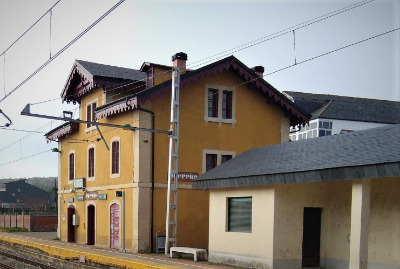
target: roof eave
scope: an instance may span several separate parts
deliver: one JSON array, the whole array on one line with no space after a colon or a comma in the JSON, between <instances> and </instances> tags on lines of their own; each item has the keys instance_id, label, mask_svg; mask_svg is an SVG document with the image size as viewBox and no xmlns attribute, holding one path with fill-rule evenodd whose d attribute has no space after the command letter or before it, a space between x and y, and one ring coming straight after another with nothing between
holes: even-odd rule
<instances>
[{"instance_id":1,"label":"roof eave","mask_svg":"<svg viewBox=\"0 0 400 269\"><path fill-rule=\"evenodd\" d=\"M76 76L77 75L81 77L81 82L86 81L84 86L90 85L88 86L92 88L93 88L94 83L93 79L93 75L76 60L75 61L68 77L61 95L62 101L63 102L65 101L69 103L70 102L77 102L79 98L70 98L71 94L68 94L78 85L71 85L75 75Z\"/></svg>"},{"instance_id":2,"label":"roof eave","mask_svg":"<svg viewBox=\"0 0 400 269\"><path fill-rule=\"evenodd\" d=\"M383 178L398 177L400 174L400 162L390 162L386 163L380 163L348 167L340 167L325 169L276 174L256 175L240 177L235 177L215 179L201 179L201 176L197 178L193 181L193 189L216 189L225 188L246 187L263 186L281 184L309 183L314 182L320 182L342 180L350 180L368 178Z\"/></svg>"},{"instance_id":3,"label":"roof eave","mask_svg":"<svg viewBox=\"0 0 400 269\"><path fill-rule=\"evenodd\" d=\"M233 69L246 82L252 83L257 89L261 91L277 105L283 109L285 113L289 115L290 119L290 123L292 126L300 124L304 124L308 122L311 116L304 111L284 95L258 75L253 70L249 68L234 56L230 56L226 58L182 75L180 81L182 85L191 83L196 81L207 75ZM163 83L132 95L128 98L135 97L139 98L142 96L146 96L160 90L169 90L171 87L171 79ZM116 102L120 103L125 102L126 97Z\"/></svg>"}]
</instances>

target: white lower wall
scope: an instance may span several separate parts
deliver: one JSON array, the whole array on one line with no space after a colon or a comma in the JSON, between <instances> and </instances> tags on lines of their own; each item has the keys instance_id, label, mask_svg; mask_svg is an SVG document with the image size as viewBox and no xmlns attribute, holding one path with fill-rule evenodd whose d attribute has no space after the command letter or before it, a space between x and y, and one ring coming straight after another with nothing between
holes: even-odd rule
<instances>
[{"instance_id":1,"label":"white lower wall","mask_svg":"<svg viewBox=\"0 0 400 269\"><path fill-rule=\"evenodd\" d=\"M219 190L210 192L210 215L209 238L209 245L210 261L238 265L243 265L245 261L255 260L259 264L264 264L265 268L272 268L273 242L274 197L274 189L271 187L263 187L265 188L233 190ZM228 232L226 227L227 205L227 197L246 197L252 195L252 232Z\"/></svg>"},{"instance_id":2,"label":"white lower wall","mask_svg":"<svg viewBox=\"0 0 400 269\"><path fill-rule=\"evenodd\" d=\"M333 182L279 185L275 186L239 189L211 190L210 195L209 255L209 261L255 268L294 269L301 269L302 251L303 213L304 207L318 207L322 208L320 265L327 269L349 269L350 242L352 181L335 181ZM400 193L400 177L389 179L378 179L372 180L371 189L370 227L368 249L368 269L400 269L400 205L399 201ZM227 197L253 196L252 225L252 233L235 233L226 231L226 219Z\"/></svg>"}]
</instances>

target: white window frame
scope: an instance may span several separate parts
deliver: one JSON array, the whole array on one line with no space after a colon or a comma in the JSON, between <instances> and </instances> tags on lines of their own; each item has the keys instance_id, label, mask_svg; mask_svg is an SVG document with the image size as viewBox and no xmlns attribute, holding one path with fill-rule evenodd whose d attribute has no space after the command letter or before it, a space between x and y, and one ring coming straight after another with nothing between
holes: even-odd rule
<instances>
[{"instance_id":1,"label":"white window frame","mask_svg":"<svg viewBox=\"0 0 400 269\"><path fill-rule=\"evenodd\" d=\"M221 85L211 84L206 84L205 89L205 113L204 120L206 123L211 122L216 122L220 124L225 123L229 124L236 125L236 88L234 87L230 87ZM208 114L208 93L209 89L213 89L218 90L218 117L209 117ZM232 107L231 105L232 113L232 119L226 119L222 118L222 109L223 93L224 91L228 91L232 92Z\"/></svg>"},{"instance_id":2,"label":"white window frame","mask_svg":"<svg viewBox=\"0 0 400 269\"><path fill-rule=\"evenodd\" d=\"M119 178L121 175L121 147L121 138L119 137L113 137L110 142L110 174L110 178ZM116 141L120 142L119 143L119 147L118 166L118 173L114 174L112 172L112 152L112 143Z\"/></svg>"},{"instance_id":3,"label":"white window frame","mask_svg":"<svg viewBox=\"0 0 400 269\"><path fill-rule=\"evenodd\" d=\"M73 180L70 180L69 175L70 177L70 154L74 154L74 175L76 179L76 154L75 150L70 150L68 153L68 175L67 173L68 184L73 184Z\"/></svg>"},{"instance_id":4,"label":"white window frame","mask_svg":"<svg viewBox=\"0 0 400 269\"><path fill-rule=\"evenodd\" d=\"M95 114L93 113L92 104L95 103L96 103L96 108L97 108L99 103L98 102L98 98L96 98L92 100L88 102L87 101L85 108L84 113L86 121L89 121L89 119L87 117L87 107L90 106L91 106L91 110L93 114L92 113L92 119L90 119L90 121L94 122L95 120L93 117L95 118ZM96 129L96 126L94 125L87 127L87 124L85 124L85 131L86 133L92 131Z\"/></svg>"},{"instance_id":5,"label":"white window frame","mask_svg":"<svg viewBox=\"0 0 400 269\"><path fill-rule=\"evenodd\" d=\"M96 145L94 144L89 144L86 151L87 152L86 163L87 163L86 167L87 173L87 181L94 181L96 176ZM94 148L94 168L93 166L94 171L94 175L93 177L89 177L89 150L90 148Z\"/></svg>"},{"instance_id":6,"label":"white window frame","mask_svg":"<svg viewBox=\"0 0 400 269\"><path fill-rule=\"evenodd\" d=\"M213 154L217 155L217 166L221 165L222 155L231 155L233 159L236 155L236 152L234 151L225 151L217 150L203 149L203 155L202 168L202 172L205 173L206 171L206 155L209 154Z\"/></svg>"}]
</instances>

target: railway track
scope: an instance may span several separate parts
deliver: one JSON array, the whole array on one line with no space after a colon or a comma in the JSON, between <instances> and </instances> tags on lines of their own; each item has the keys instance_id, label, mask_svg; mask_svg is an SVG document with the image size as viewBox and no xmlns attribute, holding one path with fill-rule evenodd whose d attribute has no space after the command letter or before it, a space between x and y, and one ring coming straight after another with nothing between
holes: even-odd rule
<instances>
[{"instance_id":1,"label":"railway track","mask_svg":"<svg viewBox=\"0 0 400 269\"><path fill-rule=\"evenodd\" d=\"M4 250L0 250L0 258L1 256L0 264L0 268L10 269L21 268L25 268L27 269L32 268L55 269L59 268L55 265L51 265L47 262L39 261L38 259L30 258L26 257L25 255L21 255L21 253L13 253L9 251Z\"/></svg>"},{"instance_id":2,"label":"railway track","mask_svg":"<svg viewBox=\"0 0 400 269\"><path fill-rule=\"evenodd\" d=\"M81 269L108 268L116 268L103 265L96 264L90 263L81 263L76 260L65 260L58 258L50 256L38 250L17 245L9 244L5 244L0 241L0 269L10 269L8 268L17 269L34 269L38 268L47 269L64 269L77 268Z\"/></svg>"}]
</instances>

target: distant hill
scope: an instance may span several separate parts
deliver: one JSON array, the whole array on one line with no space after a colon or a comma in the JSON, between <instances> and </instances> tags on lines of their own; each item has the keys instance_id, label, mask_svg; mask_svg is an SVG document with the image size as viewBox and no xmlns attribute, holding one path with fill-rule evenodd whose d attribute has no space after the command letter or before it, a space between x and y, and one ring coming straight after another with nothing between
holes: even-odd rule
<instances>
[{"instance_id":1,"label":"distant hill","mask_svg":"<svg viewBox=\"0 0 400 269\"><path fill-rule=\"evenodd\" d=\"M0 186L2 183L6 183L19 180L26 180L27 183L39 188L48 192L50 192L55 188L57 188L57 177L34 177L32 178L28 178L0 179Z\"/></svg>"}]
</instances>

